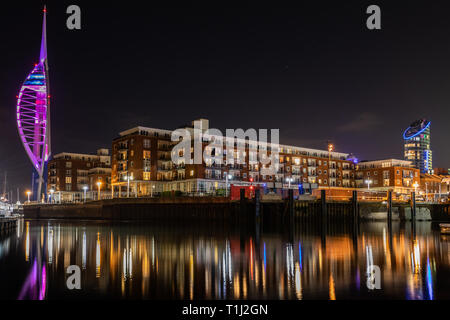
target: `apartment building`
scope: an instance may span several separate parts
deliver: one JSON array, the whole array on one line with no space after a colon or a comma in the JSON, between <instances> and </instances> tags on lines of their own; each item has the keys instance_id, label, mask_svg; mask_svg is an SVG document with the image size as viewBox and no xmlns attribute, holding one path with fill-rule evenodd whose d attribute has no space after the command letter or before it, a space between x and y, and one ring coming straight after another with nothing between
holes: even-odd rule
<instances>
[{"instance_id":1,"label":"apartment building","mask_svg":"<svg viewBox=\"0 0 450 320\"><path fill-rule=\"evenodd\" d=\"M409 194L417 188L420 184L420 169L413 168L410 161L394 159L384 159L386 160L366 161L361 161L356 167L356 184L357 188L364 188L381 191L393 190L397 195L405 195Z\"/></svg>"},{"instance_id":2,"label":"apartment building","mask_svg":"<svg viewBox=\"0 0 450 320\"><path fill-rule=\"evenodd\" d=\"M61 201L78 201L83 199L84 195L84 188L87 192L86 195L88 199L94 199L98 198L98 182L100 182L100 193L104 193L110 196L111 184L111 159L108 149L99 149L96 154L84 154L63 152L55 155L49 162L48 167L47 191L49 195L54 194L54 200Z\"/></svg>"},{"instance_id":3,"label":"apartment building","mask_svg":"<svg viewBox=\"0 0 450 320\"><path fill-rule=\"evenodd\" d=\"M308 192L320 188L350 188L355 187L355 163L349 159L350 154L324 150L312 149L293 146L253 143L248 140L239 141L235 140L235 146L241 142L243 146L241 150L235 149L230 164L225 159L221 164L207 160L199 164L192 164L180 159L175 164L172 160L173 147L179 142L171 142L172 130L149 128L140 126L121 132L112 144L112 175L111 180L113 195L122 196L129 186L133 196L144 196L167 191L178 191L188 193L211 193L228 188L226 183L243 185L256 184L261 185L268 190L275 190L291 188L296 190L300 188ZM273 174L264 174L263 168L255 155L263 149L269 157L275 146L279 151ZM210 155L221 154L226 158L226 148L211 147L207 141L201 141L201 148L202 154ZM200 127L203 133L209 128L209 121L205 119L199 119ZM194 126L194 120L191 125L181 127L191 132L193 138ZM243 160L240 164L236 161L238 157ZM194 150L191 146L191 155L193 159Z\"/></svg>"}]
</instances>

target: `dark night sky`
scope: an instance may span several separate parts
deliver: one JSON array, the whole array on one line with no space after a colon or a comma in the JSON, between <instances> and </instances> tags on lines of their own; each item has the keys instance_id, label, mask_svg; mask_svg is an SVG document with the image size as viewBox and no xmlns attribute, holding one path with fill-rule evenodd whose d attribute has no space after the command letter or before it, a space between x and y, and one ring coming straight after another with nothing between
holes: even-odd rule
<instances>
[{"instance_id":1,"label":"dark night sky","mask_svg":"<svg viewBox=\"0 0 450 320\"><path fill-rule=\"evenodd\" d=\"M192 1L185 1L183 6L177 5L155 6L152 2L48 1L48 42L52 104L52 132L53 152L93 152L100 147L110 147L112 139L121 131L138 125L172 129L199 117L209 118L211 126L217 128L280 128L281 143L316 148L326 148L326 141L332 138L338 151L355 153L360 159L403 158L402 131L414 120L425 116L432 121L432 143L434 166L450 167L449 135L450 69L450 32L449 5L443 1L326 1L298 1L296 6L275 7L255 2L244 6L225 7L230 2L209 0L209 5L188 6ZM31 166L18 137L15 121L15 97L25 77L31 70L39 55L43 2L11 2L0 9L1 50L0 99L0 180L7 169L10 190L30 188ZM378 4L382 11L382 31L370 31L365 28L366 9L369 4ZM82 31L66 30L66 6L77 3L82 8Z\"/></svg>"}]
</instances>

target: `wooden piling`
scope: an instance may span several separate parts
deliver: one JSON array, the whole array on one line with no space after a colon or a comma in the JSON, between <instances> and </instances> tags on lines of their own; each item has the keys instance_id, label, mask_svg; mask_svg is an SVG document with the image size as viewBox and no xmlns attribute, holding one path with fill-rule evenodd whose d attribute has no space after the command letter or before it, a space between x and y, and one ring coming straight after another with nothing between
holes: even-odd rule
<instances>
[{"instance_id":1,"label":"wooden piling","mask_svg":"<svg viewBox=\"0 0 450 320\"><path fill-rule=\"evenodd\" d=\"M388 222L390 223L392 220L392 190L389 190L388 193L388 199L387 203L388 209L387 207L388 211Z\"/></svg>"}]
</instances>

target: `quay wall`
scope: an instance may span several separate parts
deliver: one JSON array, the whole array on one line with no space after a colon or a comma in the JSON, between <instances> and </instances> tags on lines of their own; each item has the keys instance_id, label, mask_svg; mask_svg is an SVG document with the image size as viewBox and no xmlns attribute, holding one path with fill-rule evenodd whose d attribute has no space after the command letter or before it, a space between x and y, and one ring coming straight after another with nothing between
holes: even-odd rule
<instances>
[{"instance_id":1,"label":"quay wall","mask_svg":"<svg viewBox=\"0 0 450 320\"><path fill-rule=\"evenodd\" d=\"M288 222L290 218L307 221L351 221L355 220L354 211L354 205L350 202L326 202L325 214L320 201L294 201L291 208L288 201L282 201L262 202L256 205L254 200L230 201L225 198L208 197L190 198L180 197L176 198L130 199L119 199L96 201L80 204L36 205L24 206L24 218L39 219L76 219L115 220L119 221L132 220L161 220L174 221L218 220L241 223L259 218L281 224ZM416 209L416 220L450 221L449 204L417 204ZM358 202L356 209L357 219L366 220L387 220L387 205L380 202ZM411 207L404 203L392 203L392 220L411 220Z\"/></svg>"}]
</instances>

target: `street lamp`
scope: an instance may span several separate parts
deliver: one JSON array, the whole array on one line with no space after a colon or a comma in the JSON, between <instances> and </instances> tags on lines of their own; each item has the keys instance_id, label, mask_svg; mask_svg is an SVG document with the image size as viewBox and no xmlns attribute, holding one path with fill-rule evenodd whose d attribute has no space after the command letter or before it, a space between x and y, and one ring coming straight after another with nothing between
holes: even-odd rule
<instances>
[{"instance_id":1,"label":"street lamp","mask_svg":"<svg viewBox=\"0 0 450 320\"><path fill-rule=\"evenodd\" d=\"M291 186L291 182L293 182L293 178L287 178L288 183L288 187L290 190Z\"/></svg>"},{"instance_id":2,"label":"street lamp","mask_svg":"<svg viewBox=\"0 0 450 320\"><path fill-rule=\"evenodd\" d=\"M413 186L415 190L416 195L417 193L417 189L419 185L417 182L414 182Z\"/></svg>"},{"instance_id":3,"label":"street lamp","mask_svg":"<svg viewBox=\"0 0 450 320\"><path fill-rule=\"evenodd\" d=\"M227 173L226 174L226 196L228 196L228 181L230 178L230 180L232 179L232 175Z\"/></svg>"},{"instance_id":4,"label":"street lamp","mask_svg":"<svg viewBox=\"0 0 450 320\"><path fill-rule=\"evenodd\" d=\"M97 182L98 190L98 200L100 200L100 190L102 183L103 182L99 181Z\"/></svg>"},{"instance_id":5,"label":"street lamp","mask_svg":"<svg viewBox=\"0 0 450 320\"><path fill-rule=\"evenodd\" d=\"M30 203L30 199L31 191L27 191L26 194L27 192L28 199L28 203Z\"/></svg>"},{"instance_id":6,"label":"street lamp","mask_svg":"<svg viewBox=\"0 0 450 320\"><path fill-rule=\"evenodd\" d=\"M365 182L368 186L368 190L370 190L370 185L372 182L372 180L368 179L366 179Z\"/></svg>"},{"instance_id":7,"label":"street lamp","mask_svg":"<svg viewBox=\"0 0 450 320\"><path fill-rule=\"evenodd\" d=\"M50 189L49 192L50 190L50 195L51 199L50 197L51 201L49 202L53 203L54 202L53 197L53 195L55 191L54 189Z\"/></svg>"},{"instance_id":8,"label":"street lamp","mask_svg":"<svg viewBox=\"0 0 450 320\"><path fill-rule=\"evenodd\" d=\"M84 202L86 202L86 195L88 188L87 186L83 186L84 196Z\"/></svg>"},{"instance_id":9,"label":"street lamp","mask_svg":"<svg viewBox=\"0 0 450 320\"><path fill-rule=\"evenodd\" d=\"M133 180L133 177L129 175L128 175L124 177L124 180L128 181L127 182L127 198L131 197L130 196L130 180Z\"/></svg>"},{"instance_id":10,"label":"street lamp","mask_svg":"<svg viewBox=\"0 0 450 320\"><path fill-rule=\"evenodd\" d=\"M151 192L151 197L153 197L153 190L155 189L155 185L152 185Z\"/></svg>"},{"instance_id":11,"label":"street lamp","mask_svg":"<svg viewBox=\"0 0 450 320\"><path fill-rule=\"evenodd\" d=\"M330 174L330 167L331 157L331 153L334 149L334 145L332 143L328 143L328 174ZM331 183L328 184L329 190L331 187Z\"/></svg>"}]
</instances>

